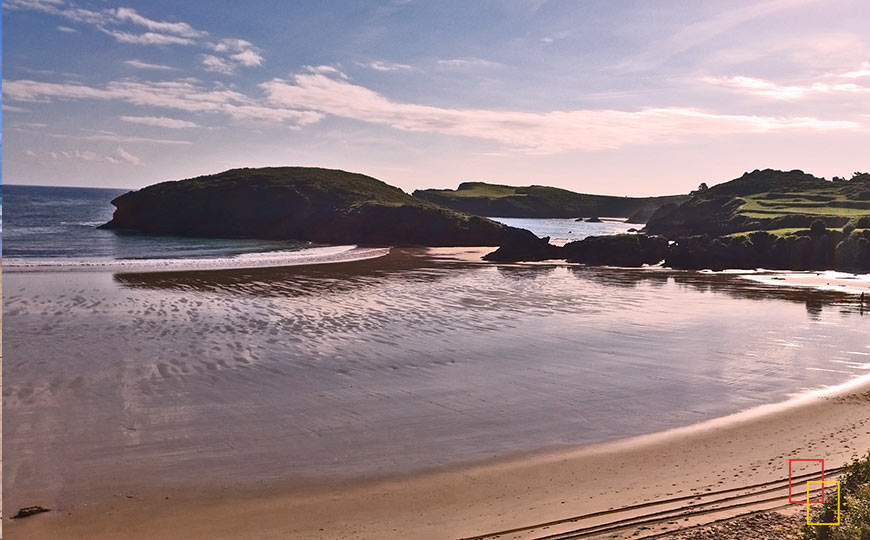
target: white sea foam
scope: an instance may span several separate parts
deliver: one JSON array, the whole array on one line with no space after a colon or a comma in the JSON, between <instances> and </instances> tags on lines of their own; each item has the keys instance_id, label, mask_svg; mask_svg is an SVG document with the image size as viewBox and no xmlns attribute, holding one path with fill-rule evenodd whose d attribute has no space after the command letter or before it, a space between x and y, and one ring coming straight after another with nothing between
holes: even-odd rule
<instances>
[{"instance_id":1,"label":"white sea foam","mask_svg":"<svg viewBox=\"0 0 870 540\"><path fill-rule=\"evenodd\" d=\"M3 262L3 270L9 272L59 272L82 271L145 272L211 270L275 267L347 262L380 257L389 253L389 248L363 248L353 245L316 247L289 251L271 251L230 256L197 258L158 258L104 259L54 258L6 258Z\"/></svg>"}]
</instances>

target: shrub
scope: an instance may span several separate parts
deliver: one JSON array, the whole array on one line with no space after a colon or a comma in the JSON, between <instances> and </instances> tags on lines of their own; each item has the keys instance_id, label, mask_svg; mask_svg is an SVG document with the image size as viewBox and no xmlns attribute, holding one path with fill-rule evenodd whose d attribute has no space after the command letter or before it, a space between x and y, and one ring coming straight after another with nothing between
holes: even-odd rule
<instances>
[{"instance_id":1,"label":"shrub","mask_svg":"<svg viewBox=\"0 0 870 540\"><path fill-rule=\"evenodd\" d=\"M866 457L855 461L847 467L846 473L841 478L841 503L840 526L804 526L804 540L870 540L870 452ZM825 501L814 513L813 522L832 522L836 521L837 504L836 495L830 496L826 494Z\"/></svg>"},{"instance_id":2,"label":"shrub","mask_svg":"<svg viewBox=\"0 0 870 540\"><path fill-rule=\"evenodd\" d=\"M843 227L843 232L844 238L847 238L855 231L856 227L855 223L851 220L848 224Z\"/></svg>"}]
</instances>

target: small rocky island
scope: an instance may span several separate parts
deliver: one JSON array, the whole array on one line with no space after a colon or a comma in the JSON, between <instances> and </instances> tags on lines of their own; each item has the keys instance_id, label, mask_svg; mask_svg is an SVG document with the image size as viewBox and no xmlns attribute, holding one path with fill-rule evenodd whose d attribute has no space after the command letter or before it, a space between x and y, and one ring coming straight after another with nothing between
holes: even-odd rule
<instances>
[{"instance_id":1,"label":"small rocky island","mask_svg":"<svg viewBox=\"0 0 870 540\"><path fill-rule=\"evenodd\" d=\"M300 167L234 169L217 174L183 180L164 182L122 195L111 201L116 208L112 219L101 228L152 234L209 237L288 239L328 244L452 246L496 246L507 244L528 247L546 243L528 231L503 225L488 219L448 209L417 198L372 177L338 170Z\"/></svg>"}]
</instances>

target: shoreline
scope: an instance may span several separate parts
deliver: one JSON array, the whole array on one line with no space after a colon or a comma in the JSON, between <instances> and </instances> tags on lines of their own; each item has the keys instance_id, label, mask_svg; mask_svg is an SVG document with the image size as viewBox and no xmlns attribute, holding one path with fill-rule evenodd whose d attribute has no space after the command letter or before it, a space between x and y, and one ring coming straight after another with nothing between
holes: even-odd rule
<instances>
[{"instance_id":1,"label":"shoreline","mask_svg":"<svg viewBox=\"0 0 870 540\"><path fill-rule=\"evenodd\" d=\"M57 273L80 272L145 273L219 271L248 270L266 268L278 268L355 262L380 258L389 254L392 248L388 247L368 247L335 245L306 248L302 250L283 252L267 252L217 258L131 259L113 259L102 261L58 261L51 259L14 259L12 263L5 263L3 270L10 273ZM296 259L286 259L296 254ZM17 261L33 261L25 264Z\"/></svg>"},{"instance_id":2,"label":"shoreline","mask_svg":"<svg viewBox=\"0 0 870 540\"><path fill-rule=\"evenodd\" d=\"M783 402L755 407L742 412L675 429L567 450L539 452L397 478L343 482L307 488L234 489L230 487L131 495L113 494L106 500L6 523L7 533L30 538L188 538L192 539L254 537L267 539L292 538L471 538L517 528L524 529L504 538L533 538L561 527L579 527L575 520L562 525L545 524L599 511L623 519L639 511L618 509L635 505L648 506L661 499L700 498L707 493L738 491L759 483L772 483L787 478L787 458L825 458L826 470L833 470L870 449L870 374L836 386L810 392ZM596 527L605 518L595 518ZM525 530L536 523L544 526Z\"/></svg>"},{"instance_id":3,"label":"shoreline","mask_svg":"<svg viewBox=\"0 0 870 540\"><path fill-rule=\"evenodd\" d=\"M768 271L760 270L759 273L741 275L742 278L767 285L787 287L810 288L827 291L833 291L856 295L870 293L870 274L857 274L835 271Z\"/></svg>"}]
</instances>

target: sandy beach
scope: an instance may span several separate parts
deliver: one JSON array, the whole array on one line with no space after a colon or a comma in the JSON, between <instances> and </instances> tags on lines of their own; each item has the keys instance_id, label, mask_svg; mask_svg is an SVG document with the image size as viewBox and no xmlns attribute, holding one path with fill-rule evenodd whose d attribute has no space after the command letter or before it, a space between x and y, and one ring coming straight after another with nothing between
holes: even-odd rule
<instances>
[{"instance_id":1,"label":"sandy beach","mask_svg":"<svg viewBox=\"0 0 870 540\"><path fill-rule=\"evenodd\" d=\"M128 497L123 493L108 494L105 501L7 523L7 538L132 539L148 538L369 539L402 538L437 539L460 538L538 538L569 531L583 531L584 538L606 531L618 538L650 538L666 531L787 505L788 458L825 459L826 478L835 478L837 469L870 447L870 380L865 379L830 392L801 398L784 404L768 406L694 426L568 452L531 456L434 474L360 485L335 485L316 490L271 490L255 494L228 489L203 492L166 491ZM694 516L682 512L689 506L703 511ZM805 480L815 476L808 470Z\"/></svg>"},{"instance_id":2,"label":"sandy beach","mask_svg":"<svg viewBox=\"0 0 870 540\"><path fill-rule=\"evenodd\" d=\"M12 412L5 427L6 539L271 538L540 538L559 533L561 538L643 538L788 505L788 458L826 459L826 478L834 478L840 466L870 448L870 380L806 398L807 389L835 385L866 373L866 320L854 297L835 292L754 284L735 275L548 265L488 265L479 262L480 249L397 250L381 258L341 264L222 272L114 274L102 272L10 273L5 277L8 375L3 405ZM9 519L21 508L37 504L51 511L22 519ZM615 316L632 332L612 332ZM795 472L803 481L815 477L810 469ZM804 399L763 406L802 393Z\"/></svg>"}]
</instances>

